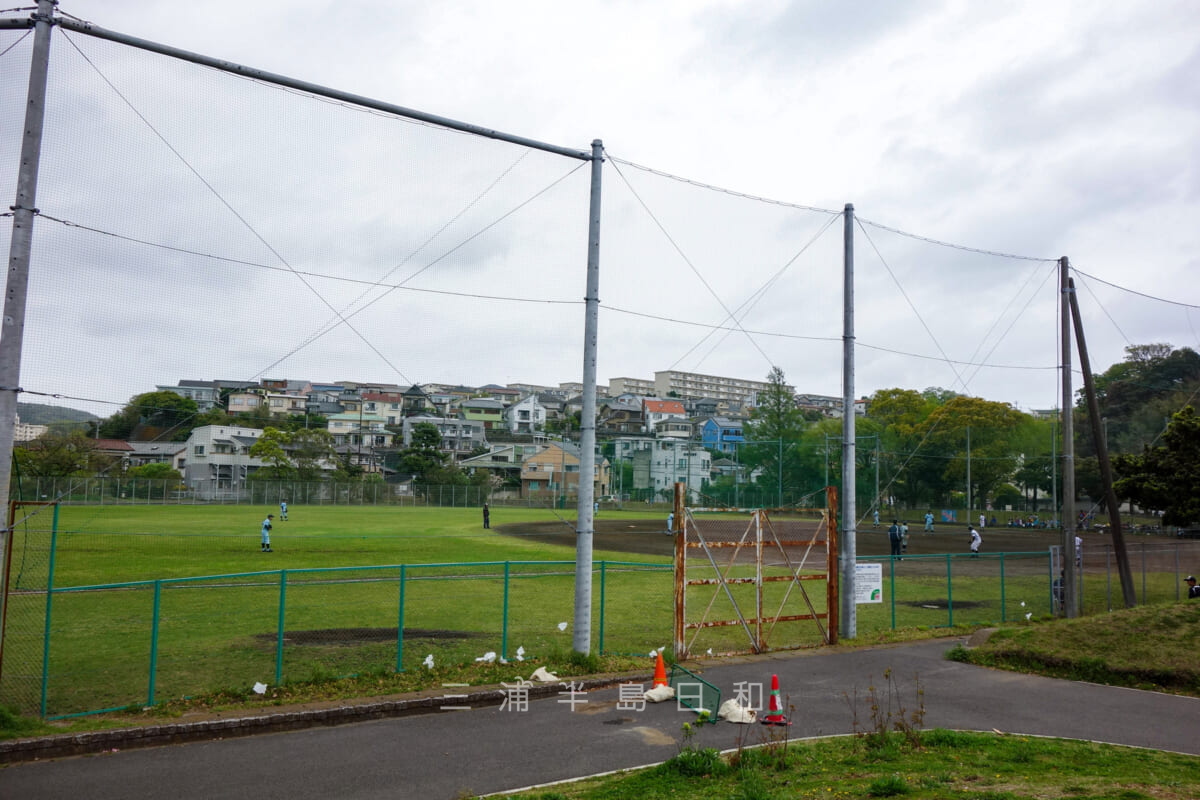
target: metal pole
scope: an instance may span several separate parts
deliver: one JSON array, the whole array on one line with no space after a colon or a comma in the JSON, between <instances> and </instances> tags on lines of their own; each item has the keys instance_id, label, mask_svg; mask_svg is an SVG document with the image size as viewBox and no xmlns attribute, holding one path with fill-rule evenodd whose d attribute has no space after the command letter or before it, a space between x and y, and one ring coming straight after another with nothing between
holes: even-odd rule
<instances>
[{"instance_id":1,"label":"metal pole","mask_svg":"<svg viewBox=\"0 0 1200 800\"><path fill-rule=\"evenodd\" d=\"M1073 399L1071 365L1071 315L1069 303L1069 262L1065 256L1059 260L1060 284L1060 334L1062 367L1061 381L1063 416L1063 503L1061 546L1063 573L1064 614L1070 619L1078 616L1078 600L1075 588L1074 540L1075 532L1075 491L1073 425Z\"/></svg>"},{"instance_id":2,"label":"metal pole","mask_svg":"<svg viewBox=\"0 0 1200 800\"><path fill-rule=\"evenodd\" d=\"M595 469L596 415L596 388L598 325L599 264L602 166L604 158L602 141L597 139L592 142L591 177L585 306L583 382L580 440L580 473L577 506L576 573L573 650L585 655L590 652L592 585L592 558L594 527L594 488L592 478Z\"/></svg>"},{"instance_id":3,"label":"metal pole","mask_svg":"<svg viewBox=\"0 0 1200 800\"><path fill-rule=\"evenodd\" d=\"M856 567L855 428L854 401L854 280L853 276L854 206L848 203L844 210L843 378L843 454L841 495L842 513L839 586L840 590L839 609L840 636L844 639L856 637L855 571Z\"/></svg>"},{"instance_id":4,"label":"metal pole","mask_svg":"<svg viewBox=\"0 0 1200 800\"><path fill-rule=\"evenodd\" d=\"M0 495L6 503L9 497L15 420L20 382L20 367L34 219L36 215L36 196L43 127L54 0L38 0L37 11L32 16L35 31L28 85L25 117L15 199L12 209L13 219L3 316L0 322ZM8 583L7 569L0 569L0 663L2 663ZM12 541L12 528L7 524L0 536L0 564L8 564Z\"/></svg>"},{"instance_id":5,"label":"metal pole","mask_svg":"<svg viewBox=\"0 0 1200 800\"><path fill-rule=\"evenodd\" d=\"M970 442L970 427L966 426L966 509L967 523L971 524L972 510L971 471Z\"/></svg>"},{"instance_id":6,"label":"metal pole","mask_svg":"<svg viewBox=\"0 0 1200 800\"><path fill-rule=\"evenodd\" d=\"M65 29L210 67L219 70L282 86L399 116L415 119L439 126L582 160L591 160L597 150L593 145L593 156L584 151L550 144L455 120L294 79L281 75L210 57L105 29L81 20L59 17L55 22ZM50 1L39 0L39 6Z\"/></svg>"},{"instance_id":7,"label":"metal pole","mask_svg":"<svg viewBox=\"0 0 1200 800\"><path fill-rule=\"evenodd\" d=\"M1112 471L1107 446L1106 426L1102 425L1098 400L1094 384L1086 342L1073 281L1068 279L1071 313L1084 379L1085 394L1105 499L1110 518L1112 542L1115 551L1125 607L1130 608L1136 606L1136 596L1122 529L1118 503L1113 486Z\"/></svg>"}]
</instances>

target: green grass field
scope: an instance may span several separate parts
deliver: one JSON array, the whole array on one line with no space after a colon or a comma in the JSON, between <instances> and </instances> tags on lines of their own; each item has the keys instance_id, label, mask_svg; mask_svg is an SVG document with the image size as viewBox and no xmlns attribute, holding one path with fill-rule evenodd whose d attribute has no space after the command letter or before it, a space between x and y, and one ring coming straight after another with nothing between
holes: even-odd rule
<instances>
[{"instance_id":1,"label":"green grass field","mask_svg":"<svg viewBox=\"0 0 1200 800\"><path fill-rule=\"evenodd\" d=\"M293 506L285 523L274 506L144 506L64 506L59 509L50 604L45 592L50 566L50 510L16 525L0 703L51 717L170 701L202 694L374 673L418 671L429 654L437 664L469 663L489 652L513 659L520 647L532 659L571 651L575 585L573 521L541 509L495 507L490 530L483 530L478 508ZM859 639L866 641L897 629L1034 620L1050 613L1046 559L929 557L884 565L883 603L857 606ZM639 656L673 641L671 558L597 549L594 558L592 652ZM767 585L764 613L825 612L824 582L808 582L809 601L783 583ZM741 625L702 630L690 644L692 654L746 649L749 642ZM688 590L688 620L734 617L728 597L708 586ZM779 623L766 638L772 648L818 645L821 638L813 622ZM276 513L271 553L260 553L259 528L266 513ZM622 528L647 512L605 510L601 518ZM754 613L753 593L740 586L733 599L748 617ZM544 533L547 525L564 530L561 538L522 533L525 524Z\"/></svg>"}]
</instances>

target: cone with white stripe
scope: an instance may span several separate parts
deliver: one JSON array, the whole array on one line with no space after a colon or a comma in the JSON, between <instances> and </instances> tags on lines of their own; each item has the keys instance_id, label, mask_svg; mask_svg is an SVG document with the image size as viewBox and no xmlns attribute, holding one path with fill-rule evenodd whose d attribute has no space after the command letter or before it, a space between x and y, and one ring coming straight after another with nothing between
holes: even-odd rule
<instances>
[{"instance_id":1,"label":"cone with white stripe","mask_svg":"<svg viewBox=\"0 0 1200 800\"><path fill-rule=\"evenodd\" d=\"M761 719L762 724L767 725L771 725L786 726L791 724L783 713L777 674L773 674L769 710Z\"/></svg>"}]
</instances>

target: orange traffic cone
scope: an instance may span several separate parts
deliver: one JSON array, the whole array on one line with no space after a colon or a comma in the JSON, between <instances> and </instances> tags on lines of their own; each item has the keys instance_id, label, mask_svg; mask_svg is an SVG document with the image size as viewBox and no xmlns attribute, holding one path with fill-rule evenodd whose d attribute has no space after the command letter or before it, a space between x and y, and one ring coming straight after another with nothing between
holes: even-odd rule
<instances>
[{"instance_id":1,"label":"orange traffic cone","mask_svg":"<svg viewBox=\"0 0 1200 800\"><path fill-rule=\"evenodd\" d=\"M653 688L657 688L661 686L668 686L665 670L665 666L661 651L658 650L654 677Z\"/></svg>"},{"instance_id":2,"label":"orange traffic cone","mask_svg":"<svg viewBox=\"0 0 1200 800\"><path fill-rule=\"evenodd\" d=\"M768 713L762 717L761 722L766 725L777 725L784 726L792 724L783 713L779 690L778 677L773 674L772 679L772 686Z\"/></svg>"}]
</instances>

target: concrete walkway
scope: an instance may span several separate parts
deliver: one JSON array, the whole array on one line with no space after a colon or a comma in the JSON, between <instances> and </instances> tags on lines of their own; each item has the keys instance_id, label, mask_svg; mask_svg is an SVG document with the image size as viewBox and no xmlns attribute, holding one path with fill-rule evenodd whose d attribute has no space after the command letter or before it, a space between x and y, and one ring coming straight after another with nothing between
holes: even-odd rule
<instances>
[{"instance_id":1,"label":"concrete walkway","mask_svg":"<svg viewBox=\"0 0 1200 800\"><path fill-rule=\"evenodd\" d=\"M489 793L663 761L675 754L682 724L696 716L672 703L625 709L618 687L575 694L556 694L529 701L527 710L499 708L500 694L492 706L459 711L439 709L458 704L454 697L435 698L426 714L249 737L140 749L11 765L0 771L0 796L25 798L197 798L454 798L466 793ZM840 651L812 651L735 659L704 668L702 676L732 698L740 684L761 685L765 704L773 674L778 675L785 706L792 708L789 735L797 738L853 732L854 717L848 696L859 695L859 725L870 724L865 695L871 684L883 691L885 670L891 672L901 701L911 713L924 704L924 726L1089 739L1200 755L1200 703L1198 699L1008 673L946 661L943 653L962 640L937 640L902 645ZM703 727L693 741L699 747L734 748L740 735L753 744L777 729L722 723ZM917 682L923 691L923 702L916 699Z\"/></svg>"}]
</instances>

